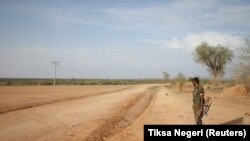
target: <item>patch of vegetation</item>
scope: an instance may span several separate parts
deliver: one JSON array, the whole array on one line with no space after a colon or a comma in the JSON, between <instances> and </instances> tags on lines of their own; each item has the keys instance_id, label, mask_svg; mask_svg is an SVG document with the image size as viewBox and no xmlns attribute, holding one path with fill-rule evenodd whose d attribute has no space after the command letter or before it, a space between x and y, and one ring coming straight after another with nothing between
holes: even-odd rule
<instances>
[{"instance_id":1,"label":"patch of vegetation","mask_svg":"<svg viewBox=\"0 0 250 141\"><path fill-rule=\"evenodd\" d=\"M175 86L177 90L180 90L178 91L183 92L183 90L187 81L187 80L186 76L181 73L178 73L177 76L174 77L171 81L172 86Z\"/></svg>"},{"instance_id":2,"label":"patch of vegetation","mask_svg":"<svg viewBox=\"0 0 250 141\"><path fill-rule=\"evenodd\" d=\"M56 84L59 85L124 85L141 84L160 83L164 83L164 80L160 79L57 79L57 80ZM5 78L0 78L0 86L26 86L31 85L36 86L34 85L41 86L48 86L53 85L53 79L23 79Z\"/></svg>"}]
</instances>

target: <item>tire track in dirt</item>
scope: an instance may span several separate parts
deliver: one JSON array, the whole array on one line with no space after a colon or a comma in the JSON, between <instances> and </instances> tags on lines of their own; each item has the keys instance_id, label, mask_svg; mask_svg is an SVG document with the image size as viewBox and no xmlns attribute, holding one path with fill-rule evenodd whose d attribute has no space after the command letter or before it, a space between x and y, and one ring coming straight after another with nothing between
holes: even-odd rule
<instances>
[{"instance_id":1,"label":"tire track in dirt","mask_svg":"<svg viewBox=\"0 0 250 141\"><path fill-rule=\"evenodd\" d=\"M190 115L191 110L183 111L183 113L177 112L174 111L180 111L181 106L182 107L188 107L187 103L181 99L180 100L181 95L169 93L169 91L164 87L159 87L152 102L145 112L136 120L133 123L120 133L114 136L108 140L106 141L128 141L126 140L133 141L143 141L143 128L144 124L158 124L179 123L187 121L192 124L192 118L189 117L193 115L193 114ZM189 115L185 118L184 115Z\"/></svg>"},{"instance_id":2,"label":"tire track in dirt","mask_svg":"<svg viewBox=\"0 0 250 141\"><path fill-rule=\"evenodd\" d=\"M155 101L157 91L159 90L157 89L155 89L153 94L152 95L151 99L148 105L142 113L129 125L120 132L114 135L107 139L107 141L117 141L117 139L122 139L126 140L126 137L130 135L128 134L131 134L131 128L137 124L141 121L142 121L142 120L152 107Z\"/></svg>"},{"instance_id":3,"label":"tire track in dirt","mask_svg":"<svg viewBox=\"0 0 250 141\"><path fill-rule=\"evenodd\" d=\"M131 126L134 122L136 120L141 117L150 106L154 97L154 95L158 87L154 87L150 88L149 89L146 93L142 93L138 94L135 98L128 100L123 105L118 108L119 110L119 114L118 112L115 116L105 120L105 123L98 128L98 129L91 133L88 137L83 140L86 141L101 141L108 140L108 139L116 134L120 133L125 129Z\"/></svg>"}]
</instances>

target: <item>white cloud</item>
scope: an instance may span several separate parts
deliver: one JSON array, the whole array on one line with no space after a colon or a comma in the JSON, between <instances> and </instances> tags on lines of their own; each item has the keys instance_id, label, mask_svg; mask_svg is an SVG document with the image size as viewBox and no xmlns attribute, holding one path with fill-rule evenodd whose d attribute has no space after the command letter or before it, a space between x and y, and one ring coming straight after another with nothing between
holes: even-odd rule
<instances>
[{"instance_id":1,"label":"white cloud","mask_svg":"<svg viewBox=\"0 0 250 141\"><path fill-rule=\"evenodd\" d=\"M172 39L166 40L157 40L155 39L151 40L153 39L145 40L140 40L146 43L152 44L158 46L162 47L175 48L181 48L183 46L182 41L175 37L172 37Z\"/></svg>"},{"instance_id":2,"label":"white cloud","mask_svg":"<svg viewBox=\"0 0 250 141\"><path fill-rule=\"evenodd\" d=\"M181 38L172 37L172 39L164 40L141 40L148 43L153 44L157 46L162 46L170 48L178 48L189 49L193 49L199 44L203 41L207 42L212 45L216 45L219 44L233 48L241 47L245 45L243 37L235 35L225 34L220 33L216 32L203 32L199 33L190 33Z\"/></svg>"},{"instance_id":3,"label":"white cloud","mask_svg":"<svg viewBox=\"0 0 250 141\"><path fill-rule=\"evenodd\" d=\"M241 47L245 44L244 43L243 37L235 35L225 34L214 32L205 32L201 33L196 34L194 33L189 34L183 38L183 42L189 46L190 47L196 47L199 43L203 41L207 42L212 45L215 45L220 44L226 46L233 47L231 48Z\"/></svg>"}]
</instances>

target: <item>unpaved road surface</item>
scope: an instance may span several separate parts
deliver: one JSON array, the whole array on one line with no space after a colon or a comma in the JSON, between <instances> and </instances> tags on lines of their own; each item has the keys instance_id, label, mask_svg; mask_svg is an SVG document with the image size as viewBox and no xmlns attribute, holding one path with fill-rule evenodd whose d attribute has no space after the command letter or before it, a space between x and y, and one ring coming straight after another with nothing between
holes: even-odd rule
<instances>
[{"instance_id":1,"label":"unpaved road surface","mask_svg":"<svg viewBox=\"0 0 250 141\"><path fill-rule=\"evenodd\" d=\"M124 89L114 91L100 94L94 94L90 96L48 104L33 107L0 114L0 140L8 141L31 141L35 140L42 141L48 140L67 141L122 141L143 141L143 124L194 124L194 120L192 108L192 94L190 90L183 93L176 92L168 89L162 85L150 85L143 85L131 86ZM250 124L250 96L242 95L237 96L210 91L206 89L205 96L211 97L212 101L212 105L208 114L203 119L204 124Z\"/></svg>"},{"instance_id":2,"label":"unpaved road surface","mask_svg":"<svg viewBox=\"0 0 250 141\"><path fill-rule=\"evenodd\" d=\"M1 86L0 89L0 114L8 112L32 107L40 105L55 103L57 102L69 100L81 98L89 96L112 92L128 88L131 86L120 85L114 86L100 86L96 85L94 86L55 86L57 87L51 86Z\"/></svg>"},{"instance_id":3,"label":"unpaved road surface","mask_svg":"<svg viewBox=\"0 0 250 141\"><path fill-rule=\"evenodd\" d=\"M123 128L127 126L143 112L152 98L154 86L152 85L139 85L118 91L76 99L58 102L51 104L47 104L33 107L0 114L0 141L17 141L50 140L103 140L114 134L118 131L122 131Z\"/></svg>"}]
</instances>

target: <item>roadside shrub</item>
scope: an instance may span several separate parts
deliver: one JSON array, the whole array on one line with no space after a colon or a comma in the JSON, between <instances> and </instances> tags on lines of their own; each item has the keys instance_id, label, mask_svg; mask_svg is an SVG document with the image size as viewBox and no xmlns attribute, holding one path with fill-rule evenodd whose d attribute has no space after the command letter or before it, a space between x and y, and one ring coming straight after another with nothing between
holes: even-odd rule
<instances>
[{"instance_id":1,"label":"roadside shrub","mask_svg":"<svg viewBox=\"0 0 250 141\"><path fill-rule=\"evenodd\" d=\"M177 90L179 90L181 92L183 92L187 79L186 79L185 75L181 74L183 73L178 73L176 77L172 80L172 85L173 83Z\"/></svg>"}]
</instances>

